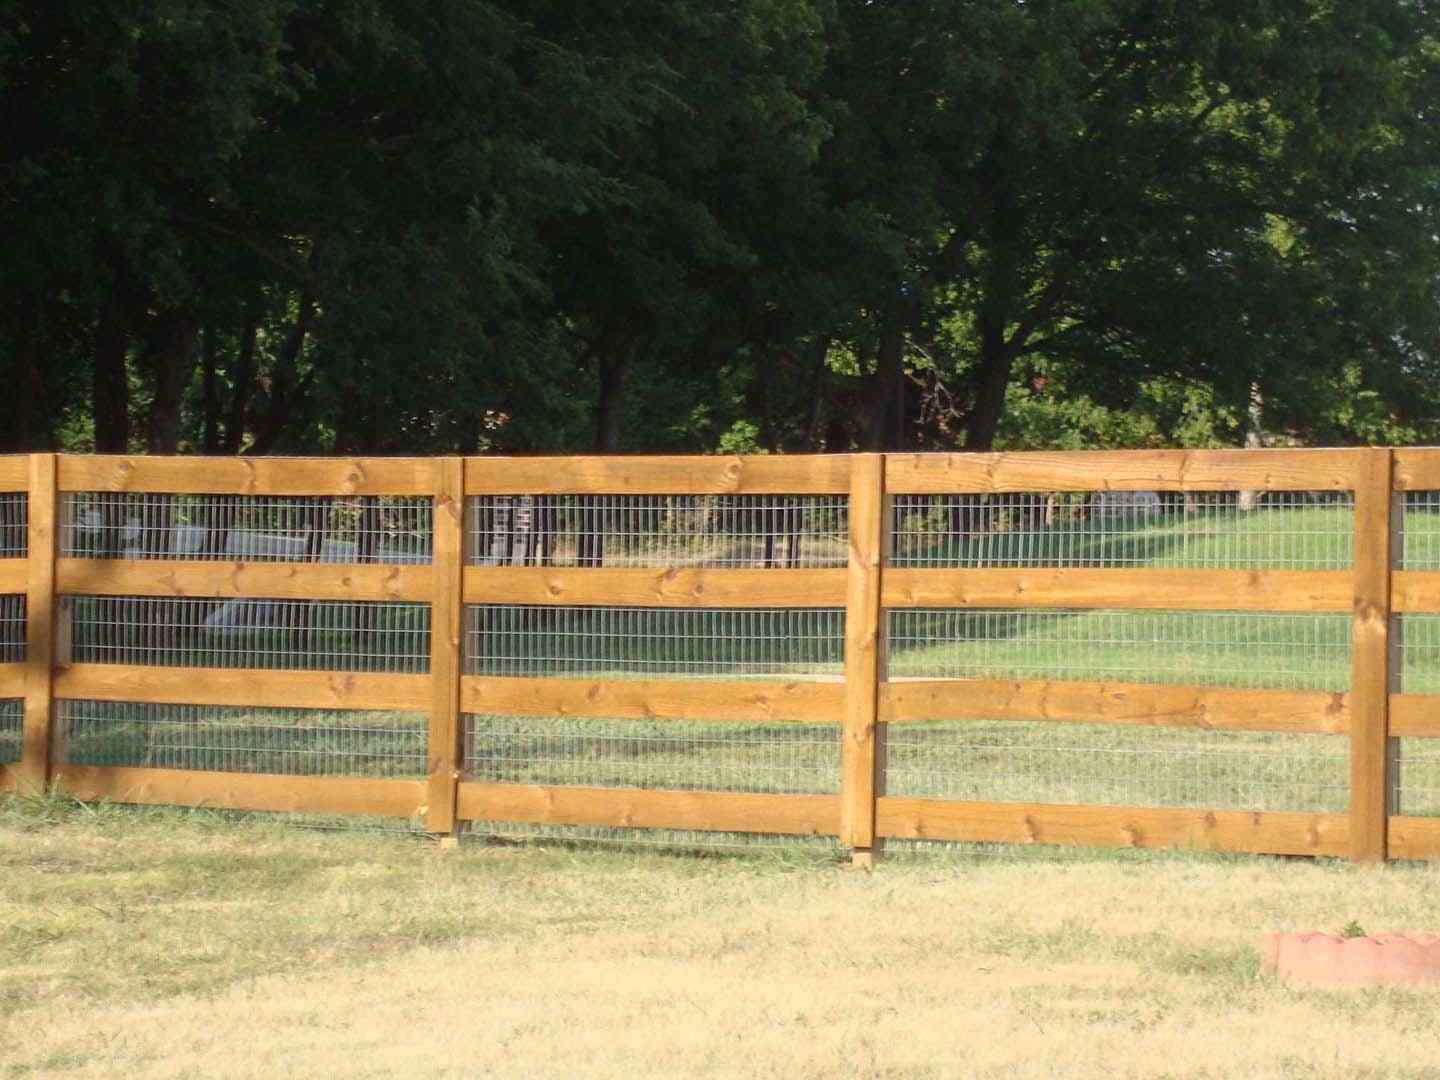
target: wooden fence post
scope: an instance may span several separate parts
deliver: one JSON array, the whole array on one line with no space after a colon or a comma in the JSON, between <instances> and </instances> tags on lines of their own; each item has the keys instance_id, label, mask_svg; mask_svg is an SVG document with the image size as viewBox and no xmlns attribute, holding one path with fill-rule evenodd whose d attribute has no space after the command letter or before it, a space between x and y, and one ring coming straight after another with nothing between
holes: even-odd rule
<instances>
[{"instance_id":1,"label":"wooden fence post","mask_svg":"<svg viewBox=\"0 0 1440 1080\"><path fill-rule=\"evenodd\" d=\"M462 458L450 457L435 459L433 535L434 592L431 603L431 639L430 672L432 688L428 736L428 788L426 830L452 841L457 833L456 800L463 759L464 734L460 706L460 681L462 670L463 561L464 557L464 464Z\"/></svg>"},{"instance_id":2,"label":"wooden fence post","mask_svg":"<svg viewBox=\"0 0 1440 1080\"><path fill-rule=\"evenodd\" d=\"M849 543L845 646L845 696L841 772L841 843L851 848L853 864L865 868L872 866L875 847L877 740L877 711L881 664L882 623L881 580L885 531L888 527L884 479L885 455L872 453L852 455L849 494Z\"/></svg>"},{"instance_id":3,"label":"wooden fence post","mask_svg":"<svg viewBox=\"0 0 1440 1080\"><path fill-rule=\"evenodd\" d=\"M57 480L56 456L52 454L32 454L29 458L26 627L25 688L21 760L17 770L20 791L38 794L46 791L52 771L53 677L55 629L55 587Z\"/></svg>"},{"instance_id":4,"label":"wooden fence post","mask_svg":"<svg viewBox=\"0 0 1440 1080\"><path fill-rule=\"evenodd\" d=\"M1389 702L1391 663L1389 636L1391 616L1390 583L1392 556L1392 452L1388 449L1359 450L1355 482L1351 706L1350 849L1352 859L1361 862L1382 862L1386 859L1389 798Z\"/></svg>"}]
</instances>

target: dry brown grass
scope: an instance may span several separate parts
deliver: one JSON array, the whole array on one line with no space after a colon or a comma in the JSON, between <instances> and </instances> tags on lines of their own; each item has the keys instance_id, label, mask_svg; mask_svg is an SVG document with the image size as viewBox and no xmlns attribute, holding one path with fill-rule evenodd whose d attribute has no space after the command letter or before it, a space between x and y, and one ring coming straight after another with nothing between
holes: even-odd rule
<instances>
[{"instance_id":1,"label":"dry brown grass","mask_svg":"<svg viewBox=\"0 0 1440 1080\"><path fill-rule=\"evenodd\" d=\"M1440 866L1370 870L1301 861L1030 852L889 862L870 876L815 860L677 857L645 852L539 850L472 846L445 855L412 840L305 833L170 813L18 811L0 812L0 1076L148 1077L771 1076L1440 1076L1440 991L1298 989L1256 976L1255 942L1266 929L1440 929Z\"/></svg>"}]
</instances>

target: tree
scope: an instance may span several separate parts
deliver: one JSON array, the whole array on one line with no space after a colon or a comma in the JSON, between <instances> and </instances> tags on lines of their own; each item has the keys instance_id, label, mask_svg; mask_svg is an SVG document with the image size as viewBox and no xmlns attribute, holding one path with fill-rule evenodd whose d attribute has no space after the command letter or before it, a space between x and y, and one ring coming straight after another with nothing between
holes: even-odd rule
<instances>
[{"instance_id":1,"label":"tree","mask_svg":"<svg viewBox=\"0 0 1440 1080\"><path fill-rule=\"evenodd\" d=\"M1437 148L1424 112L1434 91L1433 14L1421 6L1380 2L1342 5L1295 0L1257 5L1045 0L1015 5L863 3L844 5L848 34L828 76L850 124L826 149L837 200L856 198L885 229L875 251L892 253L903 236L906 272L883 271L857 303L879 329L870 369L882 394L900 386L897 331L935 358L943 326L960 327L959 347L938 361L963 409L964 446L982 450L994 442L1011 378L1034 357L1072 363L1098 381L1170 374L1200 379L1241 401L1253 382L1278 386L1291 370L1332 370L1362 349L1379 366L1396 373L1414 369L1416 347L1433 339L1436 236L1434 221ZM900 438L894 427L876 445Z\"/></svg>"}]
</instances>

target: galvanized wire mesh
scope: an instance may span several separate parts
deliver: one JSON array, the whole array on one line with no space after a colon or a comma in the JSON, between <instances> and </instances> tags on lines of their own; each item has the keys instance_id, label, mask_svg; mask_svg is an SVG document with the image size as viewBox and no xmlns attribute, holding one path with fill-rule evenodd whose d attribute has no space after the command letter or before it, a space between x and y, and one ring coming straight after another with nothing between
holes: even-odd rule
<instances>
[{"instance_id":1,"label":"galvanized wire mesh","mask_svg":"<svg viewBox=\"0 0 1440 1080\"><path fill-rule=\"evenodd\" d=\"M25 558L28 551L28 495L24 493L0 493L0 558Z\"/></svg>"},{"instance_id":2,"label":"galvanized wire mesh","mask_svg":"<svg viewBox=\"0 0 1440 1080\"><path fill-rule=\"evenodd\" d=\"M1392 739L1392 785L1394 792L1393 806L1396 815L1440 817L1440 737L1410 738Z\"/></svg>"},{"instance_id":3,"label":"galvanized wire mesh","mask_svg":"<svg viewBox=\"0 0 1440 1080\"><path fill-rule=\"evenodd\" d=\"M796 794L838 792L840 731L839 725L752 725L666 721L514 717L466 714L465 723L465 769L473 778L490 782L548 785Z\"/></svg>"},{"instance_id":4,"label":"galvanized wire mesh","mask_svg":"<svg viewBox=\"0 0 1440 1080\"><path fill-rule=\"evenodd\" d=\"M984 721L925 725L891 725L887 732L885 790L890 796L1081 805L1344 812L1349 796L1349 746L1345 736L1223 732L1115 725Z\"/></svg>"},{"instance_id":5,"label":"galvanized wire mesh","mask_svg":"<svg viewBox=\"0 0 1440 1080\"><path fill-rule=\"evenodd\" d=\"M1398 657L1399 692L1419 694L1440 694L1440 614L1411 614L1399 617L1397 622L1395 646Z\"/></svg>"},{"instance_id":6,"label":"galvanized wire mesh","mask_svg":"<svg viewBox=\"0 0 1440 1080\"><path fill-rule=\"evenodd\" d=\"M1342 691L1349 686L1351 617L1334 615L1114 610L973 609L969 610L912 609L889 612L889 673L891 678L963 678L1103 681L1108 680L1143 683Z\"/></svg>"},{"instance_id":7,"label":"galvanized wire mesh","mask_svg":"<svg viewBox=\"0 0 1440 1080\"><path fill-rule=\"evenodd\" d=\"M290 775L363 777L418 777L426 774L427 722L422 714L304 709L250 708L66 700L58 702L58 722L65 733L65 762L82 765L144 767Z\"/></svg>"},{"instance_id":8,"label":"galvanized wire mesh","mask_svg":"<svg viewBox=\"0 0 1440 1080\"><path fill-rule=\"evenodd\" d=\"M1440 491L1406 491L1404 500L1403 534L1400 545L1399 564L1404 570L1440 570Z\"/></svg>"},{"instance_id":9,"label":"galvanized wire mesh","mask_svg":"<svg viewBox=\"0 0 1440 1080\"><path fill-rule=\"evenodd\" d=\"M271 562L374 563L429 563L433 553L433 509L429 497L378 497L189 495L80 492L62 494L60 552L69 557L144 559L186 559Z\"/></svg>"},{"instance_id":10,"label":"galvanized wire mesh","mask_svg":"<svg viewBox=\"0 0 1440 1080\"><path fill-rule=\"evenodd\" d=\"M7 663L24 661L26 649L26 620L27 596L23 594L0 594L0 662Z\"/></svg>"},{"instance_id":11,"label":"galvanized wire mesh","mask_svg":"<svg viewBox=\"0 0 1440 1080\"><path fill-rule=\"evenodd\" d=\"M466 614L466 671L471 674L503 676L588 676L608 678L763 677L807 678L838 677L843 671L844 610L840 609L671 609L497 605L469 605Z\"/></svg>"},{"instance_id":12,"label":"galvanized wire mesh","mask_svg":"<svg viewBox=\"0 0 1440 1080\"><path fill-rule=\"evenodd\" d=\"M425 604L380 602L75 596L72 600L73 660L83 662L212 667L418 673L429 671L430 608Z\"/></svg>"},{"instance_id":13,"label":"galvanized wire mesh","mask_svg":"<svg viewBox=\"0 0 1440 1080\"><path fill-rule=\"evenodd\" d=\"M1108 567L1145 566L1179 568L1347 569L1353 562L1353 496L1348 492L1262 492L1247 504L1239 492L1204 493L1116 491L1102 492L975 495L893 496L894 566L969 567Z\"/></svg>"},{"instance_id":14,"label":"galvanized wire mesh","mask_svg":"<svg viewBox=\"0 0 1440 1080\"><path fill-rule=\"evenodd\" d=\"M15 698L0 699L0 764L9 764L20 761L22 746L23 714L23 699Z\"/></svg>"},{"instance_id":15,"label":"galvanized wire mesh","mask_svg":"<svg viewBox=\"0 0 1440 1080\"><path fill-rule=\"evenodd\" d=\"M472 563L483 565L520 565L662 567L843 567L847 558L847 500L842 496L720 496L524 495L473 497L467 500L468 549Z\"/></svg>"},{"instance_id":16,"label":"galvanized wire mesh","mask_svg":"<svg viewBox=\"0 0 1440 1080\"><path fill-rule=\"evenodd\" d=\"M1440 739L1417 737L1392 740L1392 782L1395 813L1418 816L1440 816ZM1398 656L1398 691L1413 694L1440 694L1440 614L1412 614L1398 617L1394 642ZM1415 551L1410 546L1410 526L1413 520L1407 517L1406 547L1407 567L1414 569L1432 569L1423 559L1415 560ZM1440 555L1439 546L1434 553Z\"/></svg>"}]
</instances>

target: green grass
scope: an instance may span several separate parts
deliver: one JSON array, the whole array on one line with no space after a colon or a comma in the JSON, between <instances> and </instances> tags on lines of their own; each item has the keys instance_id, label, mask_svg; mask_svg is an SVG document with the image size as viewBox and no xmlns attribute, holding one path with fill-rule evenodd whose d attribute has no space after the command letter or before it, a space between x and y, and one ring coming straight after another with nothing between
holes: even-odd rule
<instances>
[{"instance_id":1,"label":"green grass","mask_svg":"<svg viewBox=\"0 0 1440 1080\"><path fill-rule=\"evenodd\" d=\"M1327 989L1287 983L1259 973L1259 936L1269 931L1367 929L1418 932L1440 925L1440 865L1360 868L1327 860L1296 861L1189 853L990 846L959 857L920 853L883 861L874 874L840 872L832 850L797 848L681 857L597 846L469 844L443 854L427 841L370 834L311 835L257 816L79 804L53 797L0 801L0 1077L538 1076L715 1077L942 1076L1422 1076L1440 1054L1433 989Z\"/></svg>"},{"instance_id":2,"label":"green grass","mask_svg":"<svg viewBox=\"0 0 1440 1080\"><path fill-rule=\"evenodd\" d=\"M1205 508L1200 513L1075 517L1078 504L1062 507L1054 525L1014 525L968 536L952 531L943 514L933 511L904 518L895 561L899 565L936 565L1004 567L1056 565L1108 568L1131 566L1217 568L1327 569L1348 567L1353 559L1353 514L1347 502L1290 509L1263 509L1243 513L1231 507ZM1421 533L1440 530L1440 525L1428 521L1415 526Z\"/></svg>"}]
</instances>

